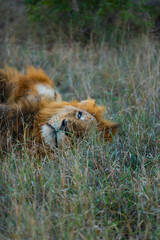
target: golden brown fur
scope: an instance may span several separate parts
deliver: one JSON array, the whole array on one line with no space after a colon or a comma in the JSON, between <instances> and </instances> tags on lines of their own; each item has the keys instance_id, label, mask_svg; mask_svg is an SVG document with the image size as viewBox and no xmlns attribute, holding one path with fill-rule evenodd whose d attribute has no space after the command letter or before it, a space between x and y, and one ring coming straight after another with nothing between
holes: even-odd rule
<instances>
[{"instance_id":1,"label":"golden brown fur","mask_svg":"<svg viewBox=\"0 0 160 240\"><path fill-rule=\"evenodd\" d=\"M86 134L88 127L94 126L105 140L112 140L112 137L116 132L119 125L103 119L103 115L104 107L96 105L94 100L90 99L79 102L77 101L65 102L61 100L61 96L55 91L53 82L45 75L42 69L36 69L32 67L28 67L25 74L19 74L17 70L13 68L6 67L4 70L0 70L0 115L1 135L4 136L6 131L10 130L11 135L15 138L21 139L26 128L30 138L41 144L44 139L45 144L52 148L56 143L52 144L52 141L67 142L69 138L67 131L68 131L76 137L82 137Z\"/></svg>"},{"instance_id":2,"label":"golden brown fur","mask_svg":"<svg viewBox=\"0 0 160 240\"><path fill-rule=\"evenodd\" d=\"M25 75L24 73L20 74L15 68L11 68L6 66L4 70L0 70L0 80L1 88L0 86L1 93L1 97L3 97L3 101L1 100L2 102L11 103L19 103L22 99L26 99L28 97L36 98L38 97L38 93L35 87L35 86L39 84L43 84L47 87L54 89L54 85L53 83L47 76L43 71L42 69L36 69L33 67L27 67ZM59 94L55 91L55 95L53 99L56 101L57 99L61 100L61 98Z\"/></svg>"}]
</instances>

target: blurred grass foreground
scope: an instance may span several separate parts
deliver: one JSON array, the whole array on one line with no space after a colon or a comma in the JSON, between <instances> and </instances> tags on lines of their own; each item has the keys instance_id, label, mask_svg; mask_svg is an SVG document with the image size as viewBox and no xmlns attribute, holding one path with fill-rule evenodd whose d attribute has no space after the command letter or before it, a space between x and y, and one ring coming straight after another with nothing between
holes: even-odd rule
<instances>
[{"instance_id":1,"label":"blurred grass foreground","mask_svg":"<svg viewBox=\"0 0 160 240\"><path fill-rule=\"evenodd\" d=\"M28 147L17 142L7 153L0 151L0 239L5 240L13 239L17 240L34 239L79 239L154 239L160 239L160 46L158 34L158 6L148 5L150 1L146 1L145 5L132 5L133 1L128 1L129 5L125 4L126 1L69 1L45 1L1 0L0 19L0 68L7 64L22 70L27 64L43 68L52 79L65 100L78 99L84 99L90 96L96 99L96 103L107 105L105 118L122 123L119 132L112 143L97 142L94 134L90 139L81 143L72 150L67 151L65 155L58 153L52 158L51 156L39 157L26 150Z\"/></svg>"}]
</instances>

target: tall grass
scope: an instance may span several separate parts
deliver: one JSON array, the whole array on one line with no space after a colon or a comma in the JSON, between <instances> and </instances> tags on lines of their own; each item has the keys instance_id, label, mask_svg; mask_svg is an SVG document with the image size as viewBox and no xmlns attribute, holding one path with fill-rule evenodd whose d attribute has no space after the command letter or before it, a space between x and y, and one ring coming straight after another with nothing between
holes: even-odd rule
<instances>
[{"instance_id":1,"label":"tall grass","mask_svg":"<svg viewBox=\"0 0 160 240\"><path fill-rule=\"evenodd\" d=\"M95 137L96 132L92 134L89 140L85 140L70 150L64 153L58 152L53 156L34 156L31 150L26 152L27 146L14 145L8 153L1 153L0 170L0 210L1 214L0 227L0 239L66 239L160 239L160 187L159 183L160 177L160 138L159 134L160 112L160 57L159 44L144 36L134 39L117 47L112 47L103 42L96 46L91 43L84 47L77 43L69 45L60 43L56 43L48 50L45 44L41 46L36 45L31 41L22 46L13 44L7 39L1 52L1 64L7 64L21 69L25 66L31 64L37 67L42 67L53 80L65 100L70 100L74 98L84 99L89 96L95 98L97 103L107 105L105 114L106 118L122 124L118 134L112 143L98 142Z\"/></svg>"}]
</instances>

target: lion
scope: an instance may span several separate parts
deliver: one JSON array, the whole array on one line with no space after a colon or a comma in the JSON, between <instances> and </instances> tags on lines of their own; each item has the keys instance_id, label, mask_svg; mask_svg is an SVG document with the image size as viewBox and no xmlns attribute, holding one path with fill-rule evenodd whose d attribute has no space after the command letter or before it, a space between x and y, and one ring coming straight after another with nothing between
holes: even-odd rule
<instances>
[{"instance_id":1,"label":"lion","mask_svg":"<svg viewBox=\"0 0 160 240\"><path fill-rule=\"evenodd\" d=\"M59 148L65 149L73 145L73 139L82 139L89 133L91 128L96 129L100 137L104 138L107 141L111 141L116 133L119 126L119 124L103 119L104 107L96 104L94 99L89 99L81 101L74 100L69 102L63 101L61 95L57 92L51 79L46 75L42 69L37 69L32 66L26 67L26 72L19 73L15 68L6 67L0 70L0 132L1 136L7 136L8 132L9 132L13 140L18 139L21 141L27 136L38 144L44 144L52 150Z\"/></svg>"}]
</instances>

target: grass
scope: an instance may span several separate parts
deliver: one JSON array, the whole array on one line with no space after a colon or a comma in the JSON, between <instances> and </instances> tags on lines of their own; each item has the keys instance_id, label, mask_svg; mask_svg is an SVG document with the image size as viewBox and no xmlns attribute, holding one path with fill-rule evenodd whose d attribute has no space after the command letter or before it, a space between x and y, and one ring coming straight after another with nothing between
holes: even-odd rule
<instances>
[{"instance_id":1,"label":"grass","mask_svg":"<svg viewBox=\"0 0 160 240\"><path fill-rule=\"evenodd\" d=\"M81 143L73 149L64 153L58 152L53 156L37 156L26 150L26 146L15 145L7 154L1 153L0 170L0 210L1 214L0 227L0 238L5 240L12 239L20 240L29 239L137 239L160 239L160 187L159 183L160 177L160 138L159 134L160 112L160 68L159 70L160 60L159 44L145 36L141 36L119 46L110 46L103 42L98 45L89 44L85 47L78 43L70 44L54 43L48 51L46 44L40 46L29 40L23 45L14 45L11 40L6 40L1 47L1 65L6 64L21 69L28 64L43 68L53 80L65 100L70 100L74 98L84 99L90 96L96 99L97 103L107 105L105 118L121 123L119 132L112 143L97 142L94 133L89 139Z\"/></svg>"}]
</instances>

